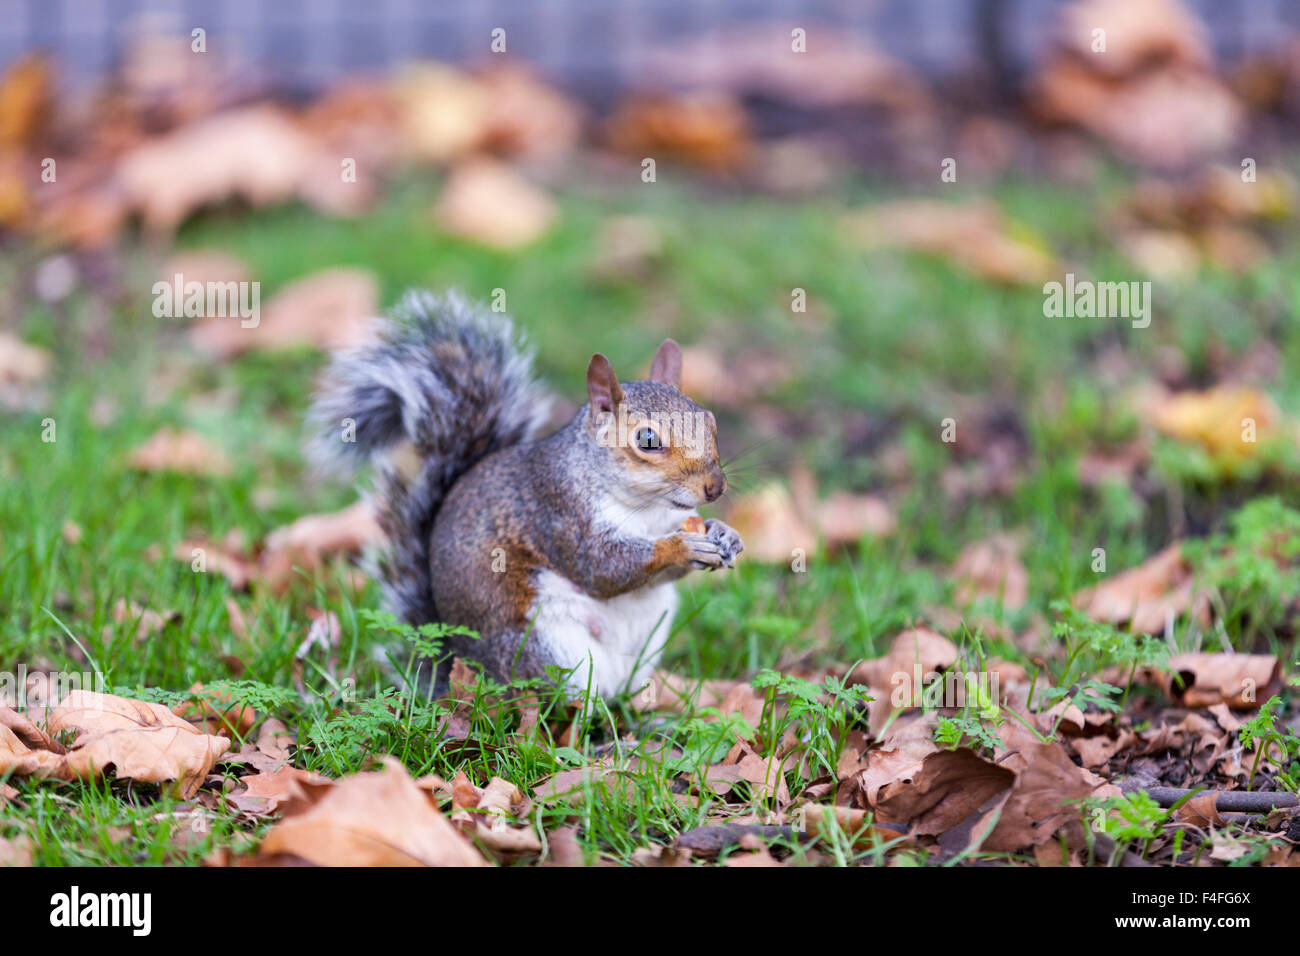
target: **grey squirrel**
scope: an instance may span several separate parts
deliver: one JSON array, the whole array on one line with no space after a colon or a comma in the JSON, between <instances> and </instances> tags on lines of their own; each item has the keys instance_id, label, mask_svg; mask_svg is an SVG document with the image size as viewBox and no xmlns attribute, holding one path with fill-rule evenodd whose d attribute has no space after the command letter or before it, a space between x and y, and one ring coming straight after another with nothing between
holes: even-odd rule
<instances>
[{"instance_id":1,"label":"grey squirrel","mask_svg":"<svg viewBox=\"0 0 1300 956\"><path fill-rule=\"evenodd\" d=\"M549 414L549 398L533 379L531 354L517 344L511 320L452 294L409 293L393 320L380 320L375 341L334 357L313 405L326 448L354 463L377 460L379 471L373 497L387 544L376 565L390 610L412 625L436 621L473 628L479 639L452 637L436 676L435 691L445 692L452 654L480 662L493 678L540 677L556 666L573 689L608 696L640 688L657 664L679 601L673 582L693 569L731 568L744 545L737 532L715 518L702 523L695 508L722 496L728 483L718 459L715 417L680 392L681 352L674 340L666 339L655 356L649 380L620 383L604 354L593 355L587 370L587 402L568 423L543 439L534 437Z\"/></svg>"}]
</instances>

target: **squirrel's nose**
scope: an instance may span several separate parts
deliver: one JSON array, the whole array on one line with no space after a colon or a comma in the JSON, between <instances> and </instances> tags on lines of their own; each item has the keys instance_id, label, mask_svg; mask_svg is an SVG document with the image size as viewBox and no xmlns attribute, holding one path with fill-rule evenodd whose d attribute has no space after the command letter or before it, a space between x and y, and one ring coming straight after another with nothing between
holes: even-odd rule
<instances>
[{"instance_id":1,"label":"squirrel's nose","mask_svg":"<svg viewBox=\"0 0 1300 956\"><path fill-rule=\"evenodd\" d=\"M714 501L718 498L725 492L727 485L725 475L719 470L715 476L711 476L705 483L703 489L706 499L710 502Z\"/></svg>"}]
</instances>

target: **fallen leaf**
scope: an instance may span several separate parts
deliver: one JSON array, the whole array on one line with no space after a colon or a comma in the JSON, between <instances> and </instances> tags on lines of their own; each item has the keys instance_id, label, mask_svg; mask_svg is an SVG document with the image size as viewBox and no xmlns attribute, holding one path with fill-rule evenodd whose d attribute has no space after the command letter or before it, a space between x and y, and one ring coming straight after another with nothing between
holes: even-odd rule
<instances>
[{"instance_id":1,"label":"fallen leaf","mask_svg":"<svg viewBox=\"0 0 1300 956\"><path fill-rule=\"evenodd\" d=\"M1026 603L1028 596L1028 574L1020 560L1021 538L1014 535L1002 534L965 546L949 574L957 581L956 598L959 604L967 605L981 598L990 599L1009 610L1017 610Z\"/></svg>"},{"instance_id":2,"label":"fallen leaf","mask_svg":"<svg viewBox=\"0 0 1300 956\"><path fill-rule=\"evenodd\" d=\"M312 803L300 809L290 803L283 818L268 833L257 851L262 858L284 853L323 866L485 866L483 857L429 801L396 758L382 757L384 770L357 774L339 779Z\"/></svg>"},{"instance_id":3,"label":"fallen leaf","mask_svg":"<svg viewBox=\"0 0 1300 956\"><path fill-rule=\"evenodd\" d=\"M1015 778L1006 801L1001 808L997 823L982 845L986 850L1014 852L1027 847L1040 845L1053 838L1063 826L1079 820L1081 811L1067 802L1091 797L1104 798L1120 795L1120 790L1092 772L1075 764L1058 741L1041 742L1018 720L1010 719L1003 724L1000 733L1007 752L999 754L997 764L1014 772Z\"/></svg>"},{"instance_id":4,"label":"fallen leaf","mask_svg":"<svg viewBox=\"0 0 1300 956\"><path fill-rule=\"evenodd\" d=\"M204 734L159 704L77 689L60 702L50 719L50 733L55 734L70 730L76 735L64 759L72 774L84 779L93 779L112 766L117 777L152 783L176 781L179 793L185 800L192 797L217 760L231 746L228 738Z\"/></svg>"},{"instance_id":5,"label":"fallen leaf","mask_svg":"<svg viewBox=\"0 0 1300 956\"><path fill-rule=\"evenodd\" d=\"M555 203L545 192L529 183L506 164L486 158L477 158L457 166L452 172L434 208L434 217L439 227L448 234L502 250L515 250L536 241L549 229L556 216Z\"/></svg>"},{"instance_id":6,"label":"fallen leaf","mask_svg":"<svg viewBox=\"0 0 1300 956\"><path fill-rule=\"evenodd\" d=\"M1155 427L1161 432L1180 441L1200 445L1213 457L1221 462L1234 463L1255 457L1277 433L1281 418L1271 398L1257 389L1244 386L1221 386L1202 392L1184 392L1175 394L1149 411Z\"/></svg>"},{"instance_id":7,"label":"fallen leaf","mask_svg":"<svg viewBox=\"0 0 1300 956\"><path fill-rule=\"evenodd\" d=\"M289 766L283 766L273 770L260 772L240 779L243 789L227 796L227 801L243 813L258 816L272 816L289 800L300 797L302 791L300 783L323 785L331 783L329 779L314 773Z\"/></svg>"},{"instance_id":8,"label":"fallen leaf","mask_svg":"<svg viewBox=\"0 0 1300 956\"><path fill-rule=\"evenodd\" d=\"M1169 620L1189 612L1205 626L1209 621L1209 604L1207 595L1194 593L1192 569L1183 557L1181 543L1175 542L1139 566L1122 572L1094 587L1078 592L1073 599L1073 605L1095 620L1116 624L1127 624L1134 633L1158 634L1164 632Z\"/></svg>"},{"instance_id":9,"label":"fallen leaf","mask_svg":"<svg viewBox=\"0 0 1300 956\"><path fill-rule=\"evenodd\" d=\"M873 698L869 706L869 724L874 734L880 730L895 710L905 710L920 706L925 684L948 669L957 661L959 654L957 647L945 637L924 627L917 627L902 632L896 636L887 655L860 663L847 678L849 683L863 684L870 688Z\"/></svg>"},{"instance_id":10,"label":"fallen leaf","mask_svg":"<svg viewBox=\"0 0 1300 956\"><path fill-rule=\"evenodd\" d=\"M326 351L354 346L368 340L372 321L379 308L379 285L372 272L356 268L333 268L314 273L287 285L257 310L257 315L250 320L235 316L205 316L194 321L190 331L191 340L197 349L222 358L231 358L253 350L277 350L306 346Z\"/></svg>"},{"instance_id":11,"label":"fallen leaf","mask_svg":"<svg viewBox=\"0 0 1300 956\"><path fill-rule=\"evenodd\" d=\"M732 97L714 92L698 92L679 96L661 95L638 95L619 105L606 124L606 138L613 149L630 156L675 160L711 169L737 170L750 156L751 144L748 119L742 104Z\"/></svg>"},{"instance_id":12,"label":"fallen leaf","mask_svg":"<svg viewBox=\"0 0 1300 956\"><path fill-rule=\"evenodd\" d=\"M895 247L942 257L986 280L1011 285L1021 284L1040 285L1054 273L1055 265L1052 256L1038 244L1019 237L1023 230L1010 228L997 207L989 202L958 204L935 200L906 200L876 206L847 214L841 219L840 228L846 238L865 248Z\"/></svg>"},{"instance_id":13,"label":"fallen leaf","mask_svg":"<svg viewBox=\"0 0 1300 956\"><path fill-rule=\"evenodd\" d=\"M25 836L18 836L13 838L0 837L0 867L27 867L32 865L33 857L33 844L30 838Z\"/></svg>"},{"instance_id":14,"label":"fallen leaf","mask_svg":"<svg viewBox=\"0 0 1300 956\"><path fill-rule=\"evenodd\" d=\"M1157 677L1168 696L1182 706L1196 708L1225 704L1234 710L1253 710L1281 688L1281 671L1279 659L1275 655L1226 653L1192 653L1173 656L1169 661L1168 672L1158 672Z\"/></svg>"},{"instance_id":15,"label":"fallen leaf","mask_svg":"<svg viewBox=\"0 0 1300 956\"><path fill-rule=\"evenodd\" d=\"M133 147L118 160L114 177L130 208L139 212L146 232L169 237L194 211L238 197L258 207L300 198L329 214L356 213L370 198L370 191L363 182L345 182L339 173L339 159L296 124L291 116L275 107L262 104L226 111L192 122Z\"/></svg>"},{"instance_id":16,"label":"fallen leaf","mask_svg":"<svg viewBox=\"0 0 1300 956\"><path fill-rule=\"evenodd\" d=\"M145 443L132 451L127 460L130 467L144 471L155 472L166 471L199 476L227 476L234 470L228 458L200 435L192 431L167 427L160 430Z\"/></svg>"}]
</instances>

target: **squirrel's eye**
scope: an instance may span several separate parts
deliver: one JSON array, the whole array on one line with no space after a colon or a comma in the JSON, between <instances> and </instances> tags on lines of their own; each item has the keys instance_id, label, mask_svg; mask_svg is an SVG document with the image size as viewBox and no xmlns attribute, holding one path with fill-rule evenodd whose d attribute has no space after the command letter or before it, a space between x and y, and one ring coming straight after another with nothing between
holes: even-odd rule
<instances>
[{"instance_id":1,"label":"squirrel's eye","mask_svg":"<svg viewBox=\"0 0 1300 956\"><path fill-rule=\"evenodd\" d=\"M662 447L659 435L655 430L649 427L641 427L636 433L635 438L637 446L641 449L646 450L656 450Z\"/></svg>"}]
</instances>

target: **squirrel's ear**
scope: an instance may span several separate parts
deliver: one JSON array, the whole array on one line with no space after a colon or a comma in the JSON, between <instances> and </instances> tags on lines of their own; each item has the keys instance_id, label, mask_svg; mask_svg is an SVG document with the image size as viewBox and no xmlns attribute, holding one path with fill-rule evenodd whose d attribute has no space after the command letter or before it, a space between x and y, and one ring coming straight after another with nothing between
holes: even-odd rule
<instances>
[{"instance_id":1,"label":"squirrel's ear","mask_svg":"<svg viewBox=\"0 0 1300 956\"><path fill-rule=\"evenodd\" d=\"M616 413L617 407L623 400L623 391L608 360L603 354L597 353L592 357L587 370L587 387L590 404L590 412L593 418L602 413Z\"/></svg>"},{"instance_id":2,"label":"squirrel's ear","mask_svg":"<svg viewBox=\"0 0 1300 956\"><path fill-rule=\"evenodd\" d=\"M653 360L650 373L650 381L669 384L676 388L680 389L682 369L682 356L680 347L673 339L667 338L661 345Z\"/></svg>"}]
</instances>

